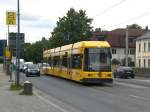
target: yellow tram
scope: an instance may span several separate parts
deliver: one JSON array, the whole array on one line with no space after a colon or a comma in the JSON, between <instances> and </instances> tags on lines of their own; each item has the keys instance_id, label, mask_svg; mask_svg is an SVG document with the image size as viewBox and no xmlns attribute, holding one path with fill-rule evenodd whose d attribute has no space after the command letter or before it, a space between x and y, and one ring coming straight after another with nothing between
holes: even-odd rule
<instances>
[{"instance_id":1,"label":"yellow tram","mask_svg":"<svg viewBox=\"0 0 150 112\"><path fill-rule=\"evenodd\" d=\"M63 46L52 49L46 50L43 53L44 62L49 64L49 66L43 66L41 70L41 74L46 74L64 78L72 80L83 83L100 83L105 82L112 83L113 81L112 73L111 68L111 52L109 43L105 41L83 41Z\"/></svg>"}]
</instances>

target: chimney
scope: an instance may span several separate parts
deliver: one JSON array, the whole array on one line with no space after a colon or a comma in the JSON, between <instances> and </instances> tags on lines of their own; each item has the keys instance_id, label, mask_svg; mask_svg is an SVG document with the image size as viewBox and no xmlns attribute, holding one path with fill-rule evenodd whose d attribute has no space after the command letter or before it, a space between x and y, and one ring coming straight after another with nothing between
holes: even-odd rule
<instances>
[{"instance_id":1,"label":"chimney","mask_svg":"<svg viewBox=\"0 0 150 112\"><path fill-rule=\"evenodd\" d=\"M146 25L145 30L148 31L148 26L147 27Z\"/></svg>"},{"instance_id":2,"label":"chimney","mask_svg":"<svg viewBox=\"0 0 150 112\"><path fill-rule=\"evenodd\" d=\"M96 27L95 32L101 32L101 28L97 28Z\"/></svg>"}]
</instances>

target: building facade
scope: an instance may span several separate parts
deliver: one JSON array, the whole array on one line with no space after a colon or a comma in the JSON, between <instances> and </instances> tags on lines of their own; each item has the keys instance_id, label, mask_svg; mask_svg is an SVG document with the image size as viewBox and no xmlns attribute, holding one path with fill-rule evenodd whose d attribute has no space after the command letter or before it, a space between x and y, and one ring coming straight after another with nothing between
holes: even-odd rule
<instances>
[{"instance_id":1,"label":"building facade","mask_svg":"<svg viewBox=\"0 0 150 112\"><path fill-rule=\"evenodd\" d=\"M12 56L16 57L16 41L17 33L9 33L9 36L8 43L11 53L12 51ZM24 33L20 33L19 36L18 41L18 45L20 58L22 58L24 55L24 46L25 40L24 42L25 38L25 34Z\"/></svg>"},{"instance_id":2,"label":"building facade","mask_svg":"<svg viewBox=\"0 0 150 112\"><path fill-rule=\"evenodd\" d=\"M95 31L91 40L99 40L99 41L102 39L98 39L97 36L99 37L103 37L105 38L101 40L105 40L109 42L112 48L112 60L115 59L119 61L120 63L120 64L124 65L125 63L125 55L126 57L125 50L126 50L125 48L126 30L127 29L114 29L116 30L108 31ZM129 30L128 28L128 56L129 64L130 66L134 66L135 64L135 51L136 43L135 45L136 41L135 43L136 38L142 35L149 30L145 29L134 29L130 28Z\"/></svg>"},{"instance_id":3,"label":"building facade","mask_svg":"<svg viewBox=\"0 0 150 112\"><path fill-rule=\"evenodd\" d=\"M0 40L0 57L3 57L4 53L4 49L7 45L7 40Z\"/></svg>"},{"instance_id":4,"label":"building facade","mask_svg":"<svg viewBox=\"0 0 150 112\"><path fill-rule=\"evenodd\" d=\"M141 36L136 39L136 67L141 68L150 68L150 32L147 33Z\"/></svg>"}]
</instances>

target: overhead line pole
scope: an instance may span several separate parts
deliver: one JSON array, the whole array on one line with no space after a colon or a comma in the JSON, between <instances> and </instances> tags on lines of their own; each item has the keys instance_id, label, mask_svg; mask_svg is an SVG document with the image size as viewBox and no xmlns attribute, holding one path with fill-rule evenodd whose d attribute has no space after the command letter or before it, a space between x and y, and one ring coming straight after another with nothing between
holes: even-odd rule
<instances>
[{"instance_id":1,"label":"overhead line pole","mask_svg":"<svg viewBox=\"0 0 150 112\"><path fill-rule=\"evenodd\" d=\"M125 66L128 66L128 26L127 24L126 33L126 42L125 40L126 46L126 51L125 49L126 53L125 62Z\"/></svg>"},{"instance_id":2,"label":"overhead line pole","mask_svg":"<svg viewBox=\"0 0 150 112\"><path fill-rule=\"evenodd\" d=\"M19 41L20 27L20 8L19 3L20 5L19 0L17 0L17 16L18 14L17 18L18 22L17 20L18 23L17 26L17 30L16 43L16 58L17 70L16 74L17 78L16 83L19 87L20 81L19 82L20 79L19 71L20 65L20 54L19 45Z\"/></svg>"}]
</instances>

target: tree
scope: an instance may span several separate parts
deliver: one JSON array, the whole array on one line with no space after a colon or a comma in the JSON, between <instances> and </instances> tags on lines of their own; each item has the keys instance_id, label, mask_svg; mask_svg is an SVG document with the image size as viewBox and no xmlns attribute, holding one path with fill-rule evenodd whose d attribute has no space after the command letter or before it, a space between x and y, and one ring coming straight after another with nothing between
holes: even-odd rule
<instances>
[{"instance_id":1,"label":"tree","mask_svg":"<svg viewBox=\"0 0 150 112\"><path fill-rule=\"evenodd\" d=\"M132 61L131 57L128 57L128 66L132 66ZM122 59L122 63L125 67L126 59L126 58Z\"/></svg>"},{"instance_id":2,"label":"tree","mask_svg":"<svg viewBox=\"0 0 150 112\"><path fill-rule=\"evenodd\" d=\"M74 43L79 41L88 40L92 35L92 26L91 28L92 19L87 17L86 14L86 12L82 10L79 10L79 12L75 11L72 7L67 13L66 16L65 16L61 18L60 17L58 22L57 20L57 25L54 29L52 33L52 38L51 36L50 41L52 46L50 47L56 47L61 46L67 44Z\"/></svg>"},{"instance_id":3,"label":"tree","mask_svg":"<svg viewBox=\"0 0 150 112\"><path fill-rule=\"evenodd\" d=\"M138 29L142 29L142 27L140 25L136 24L131 24L133 25L129 25L128 28Z\"/></svg>"},{"instance_id":4,"label":"tree","mask_svg":"<svg viewBox=\"0 0 150 112\"><path fill-rule=\"evenodd\" d=\"M0 63L4 62L3 61L3 58L1 56L0 58Z\"/></svg>"},{"instance_id":5,"label":"tree","mask_svg":"<svg viewBox=\"0 0 150 112\"><path fill-rule=\"evenodd\" d=\"M32 44L27 44L25 47L25 55L24 59L27 61L32 61L36 63L38 62L42 62L40 61L43 60L43 50L49 49L50 48L50 44L49 40L47 40L44 38L41 39L43 40L34 43Z\"/></svg>"},{"instance_id":6,"label":"tree","mask_svg":"<svg viewBox=\"0 0 150 112\"><path fill-rule=\"evenodd\" d=\"M115 65L119 65L120 63L120 61L114 58L112 61L112 64Z\"/></svg>"},{"instance_id":7,"label":"tree","mask_svg":"<svg viewBox=\"0 0 150 112\"><path fill-rule=\"evenodd\" d=\"M54 29L51 36L48 41L44 36L41 41L36 42L32 44L29 44L25 46L25 55L24 59L27 61L29 61L40 62L42 59L43 61L43 50L45 50L51 48L56 48L56 47L68 44L73 43L84 40L88 40L92 35L92 29L91 25L92 19L87 17L85 11L81 10L78 11L80 12L75 11L72 7L63 18L59 18L59 22L58 20L56 26Z\"/></svg>"}]
</instances>

